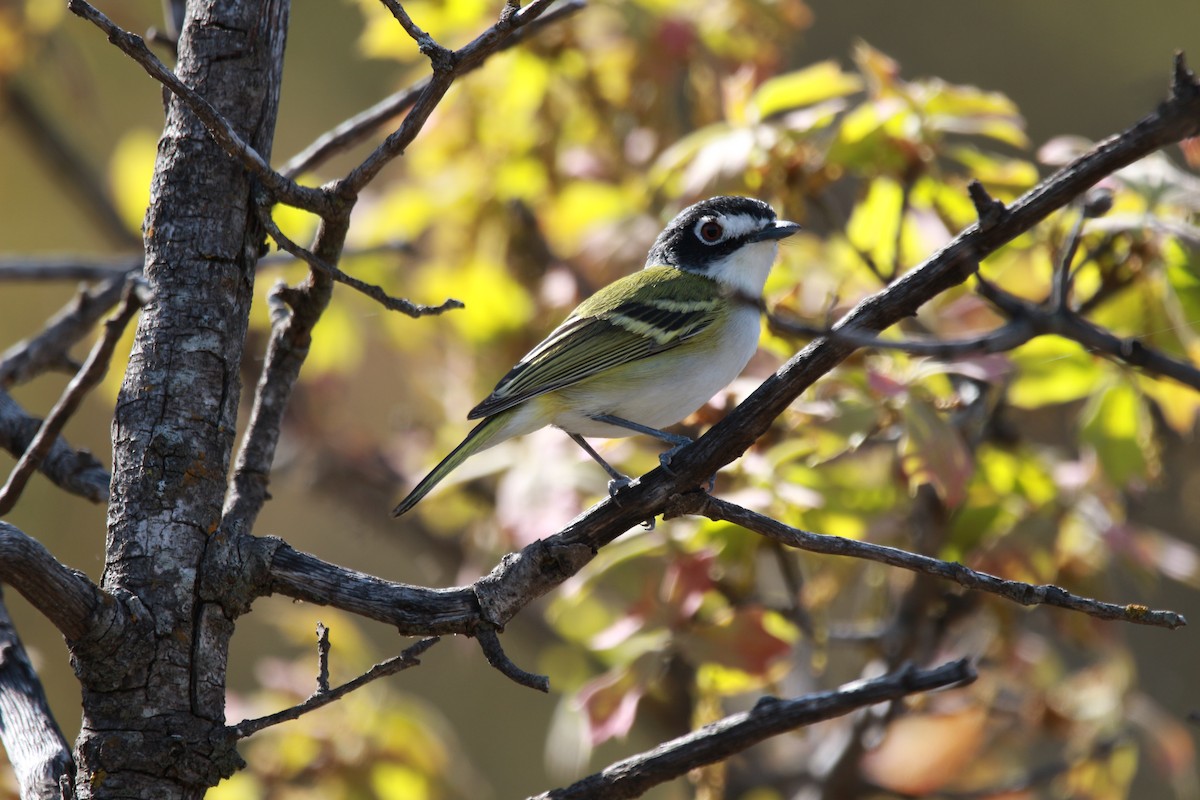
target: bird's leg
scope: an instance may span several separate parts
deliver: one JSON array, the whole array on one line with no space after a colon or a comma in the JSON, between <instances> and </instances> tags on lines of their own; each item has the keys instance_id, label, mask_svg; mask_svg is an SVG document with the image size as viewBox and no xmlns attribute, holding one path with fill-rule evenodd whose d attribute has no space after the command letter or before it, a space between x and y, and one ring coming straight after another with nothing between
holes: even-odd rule
<instances>
[{"instance_id":1,"label":"bird's leg","mask_svg":"<svg viewBox=\"0 0 1200 800\"><path fill-rule=\"evenodd\" d=\"M651 436L673 446L659 456L660 464L669 474L674 474L669 466L673 456L684 447L691 444L693 440L685 436L665 431L638 423L614 415L603 414L590 416L593 420L623 428Z\"/></svg>"},{"instance_id":2,"label":"bird's leg","mask_svg":"<svg viewBox=\"0 0 1200 800\"><path fill-rule=\"evenodd\" d=\"M616 493L627 486L632 482L630 478L626 476L607 463L583 437L574 433L567 432L569 437L574 441L595 461L601 466L610 477L608 488L609 495L614 498Z\"/></svg>"}]
</instances>

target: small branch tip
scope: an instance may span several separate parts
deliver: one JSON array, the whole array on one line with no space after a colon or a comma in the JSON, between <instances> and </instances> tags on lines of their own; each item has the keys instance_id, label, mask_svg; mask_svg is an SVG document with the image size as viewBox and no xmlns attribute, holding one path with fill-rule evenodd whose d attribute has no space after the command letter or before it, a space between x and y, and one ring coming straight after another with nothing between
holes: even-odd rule
<instances>
[{"instance_id":1,"label":"small branch tip","mask_svg":"<svg viewBox=\"0 0 1200 800\"><path fill-rule=\"evenodd\" d=\"M968 193L975 207L979 220L980 229L985 230L989 229L1000 223L1008 213L1008 209L1003 202L991 197L981 183L977 180L972 180L968 186Z\"/></svg>"}]
</instances>

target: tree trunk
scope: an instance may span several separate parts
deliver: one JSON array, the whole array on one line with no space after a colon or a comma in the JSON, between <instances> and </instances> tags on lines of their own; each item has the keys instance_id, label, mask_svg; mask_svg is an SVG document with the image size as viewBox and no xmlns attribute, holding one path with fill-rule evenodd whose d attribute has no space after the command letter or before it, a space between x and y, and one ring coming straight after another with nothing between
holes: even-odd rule
<instances>
[{"instance_id":1,"label":"tree trunk","mask_svg":"<svg viewBox=\"0 0 1200 800\"><path fill-rule=\"evenodd\" d=\"M252 182L178 99L169 99L144 231L146 277L153 295L142 316L117 405L113 427L113 471L103 587L124 601L133 621L90 640L72 643L74 662L83 686L83 721L76 754L79 797L198 797L241 762L223 736L226 655L235 611L201 599L202 562L208 538L219 524L235 432L240 389L239 371L263 229L255 220ZM289 8L288 0L206 0L188 3L175 72L229 120L241 137L269 160L277 110Z\"/></svg>"}]
</instances>

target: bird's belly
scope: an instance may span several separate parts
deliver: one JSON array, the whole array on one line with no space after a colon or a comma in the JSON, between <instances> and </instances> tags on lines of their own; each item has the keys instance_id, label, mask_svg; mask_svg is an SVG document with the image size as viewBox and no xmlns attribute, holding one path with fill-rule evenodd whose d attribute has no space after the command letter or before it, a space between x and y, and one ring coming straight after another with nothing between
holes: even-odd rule
<instances>
[{"instance_id":1,"label":"bird's belly","mask_svg":"<svg viewBox=\"0 0 1200 800\"><path fill-rule=\"evenodd\" d=\"M756 350L759 336L759 317L756 309L747 308L734 310L735 318L723 327L719 341L703 340L708 331L673 350L614 368L590 379L554 392L552 402L561 409L554 414L552 424L569 432L587 436L613 438L634 435L631 430L595 421L594 415L611 415L659 429L675 424L696 410L737 377Z\"/></svg>"}]
</instances>

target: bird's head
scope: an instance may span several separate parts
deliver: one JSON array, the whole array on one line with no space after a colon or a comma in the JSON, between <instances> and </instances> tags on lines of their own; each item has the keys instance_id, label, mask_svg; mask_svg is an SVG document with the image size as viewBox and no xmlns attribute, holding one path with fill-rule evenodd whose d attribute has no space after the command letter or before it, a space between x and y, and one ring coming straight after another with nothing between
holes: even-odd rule
<instances>
[{"instance_id":1,"label":"bird's head","mask_svg":"<svg viewBox=\"0 0 1200 800\"><path fill-rule=\"evenodd\" d=\"M696 274L704 275L734 290L753 296L760 295L776 256L778 241L800 231L800 226L794 222L778 220L776 213L768 204L755 199L735 196L717 196L692 205L678 214L661 233L648 253L646 266L667 265Z\"/></svg>"}]
</instances>

